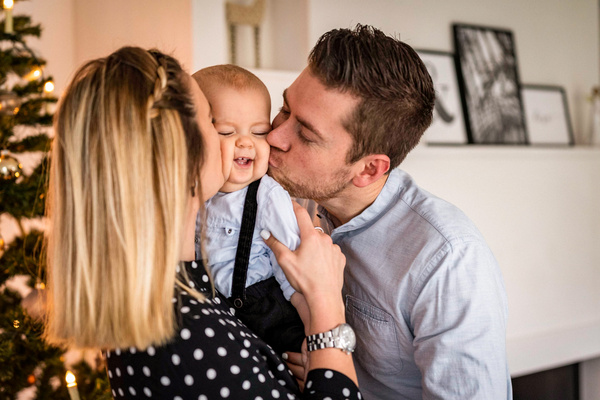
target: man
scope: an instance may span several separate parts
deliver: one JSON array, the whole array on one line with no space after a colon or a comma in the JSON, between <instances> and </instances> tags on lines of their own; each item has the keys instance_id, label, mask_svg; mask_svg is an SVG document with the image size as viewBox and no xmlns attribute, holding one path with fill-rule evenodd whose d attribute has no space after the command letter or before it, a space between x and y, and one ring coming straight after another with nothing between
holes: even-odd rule
<instances>
[{"instance_id":1,"label":"man","mask_svg":"<svg viewBox=\"0 0 600 400\"><path fill-rule=\"evenodd\" d=\"M271 148L269 173L295 197L315 199L320 205L321 225L328 230L347 258L343 293L347 320L356 332L357 342L354 358L361 389L367 399L503 399L512 397L505 345L507 301L500 270L488 246L471 221L457 208L419 188L409 175L396 168L416 144L431 121L435 95L432 80L413 48L371 27L358 25L355 29L332 30L321 37L309 57L309 65L284 93L284 105L272 124L274 128L267 138ZM290 354L292 364L299 355Z\"/></svg>"}]
</instances>

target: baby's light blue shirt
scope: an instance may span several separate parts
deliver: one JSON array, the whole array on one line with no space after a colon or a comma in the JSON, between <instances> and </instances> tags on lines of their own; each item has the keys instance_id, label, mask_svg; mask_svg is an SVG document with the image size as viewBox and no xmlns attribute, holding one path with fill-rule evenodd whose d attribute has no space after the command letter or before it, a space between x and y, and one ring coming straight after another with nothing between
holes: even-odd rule
<instances>
[{"instance_id":1,"label":"baby's light blue shirt","mask_svg":"<svg viewBox=\"0 0 600 400\"><path fill-rule=\"evenodd\" d=\"M290 196L275 180L266 175L262 178L257 194L258 206L247 275L246 287L275 276L287 301L295 291L287 280L273 253L260 236L261 229L268 230L278 240L292 250L296 249L300 242L299 230ZM231 296L233 272L246 195L248 188L229 193L219 192L205 203L206 211L206 221L202 222L200 214L196 223L196 253L201 255L200 236L201 227L205 230L204 248L208 266L212 273L216 288L227 297Z\"/></svg>"}]
</instances>

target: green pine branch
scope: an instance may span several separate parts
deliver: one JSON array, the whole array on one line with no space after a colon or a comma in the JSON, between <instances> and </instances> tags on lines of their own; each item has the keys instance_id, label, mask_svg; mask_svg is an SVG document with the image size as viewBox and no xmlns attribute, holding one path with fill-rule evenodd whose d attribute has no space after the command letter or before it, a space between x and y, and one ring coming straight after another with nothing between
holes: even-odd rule
<instances>
[{"instance_id":1,"label":"green pine branch","mask_svg":"<svg viewBox=\"0 0 600 400\"><path fill-rule=\"evenodd\" d=\"M32 288L38 278L45 283L45 270L39 266L45 263L44 253L42 253L44 236L41 231L33 230L23 237L17 237L9 246L0 259L0 285L4 284L7 279L16 275L26 275L31 277L29 284Z\"/></svg>"},{"instance_id":2,"label":"green pine branch","mask_svg":"<svg viewBox=\"0 0 600 400\"><path fill-rule=\"evenodd\" d=\"M32 94L36 94L38 95L43 93L43 89L46 82L54 80L52 77L47 77L42 80L35 80L27 82L25 85L14 85L11 90L15 94L20 97L23 97ZM55 103L57 99L53 97L43 97L48 100L53 100Z\"/></svg>"},{"instance_id":3,"label":"green pine branch","mask_svg":"<svg viewBox=\"0 0 600 400\"><path fill-rule=\"evenodd\" d=\"M25 15L13 15L13 29L14 33L10 34L8 33L4 33L4 21L0 22L0 40L3 41L9 40L23 42L25 37L35 37L39 38L41 36L42 30L41 24L32 25L30 17Z\"/></svg>"},{"instance_id":4,"label":"green pine branch","mask_svg":"<svg viewBox=\"0 0 600 400\"><path fill-rule=\"evenodd\" d=\"M13 153L19 153L41 151L47 152L50 148L51 140L47 134L42 133L37 135L27 137L20 141L16 142L10 142L6 148Z\"/></svg>"},{"instance_id":5,"label":"green pine branch","mask_svg":"<svg viewBox=\"0 0 600 400\"><path fill-rule=\"evenodd\" d=\"M41 376L36 377L34 384L38 387L50 388L46 395L53 393L57 394L61 391L66 394L66 389L64 385L64 366L61 358L66 349L48 345L42 338L43 327L42 323L28 316L20 305L20 296L5 288L0 305L0 399L16 399L20 390L32 385L28 380L31 375L36 376L36 373L41 366L42 372ZM62 390L56 391L50 386L50 380L54 376L60 379ZM47 398L67 398L66 397L44 397Z\"/></svg>"},{"instance_id":6,"label":"green pine branch","mask_svg":"<svg viewBox=\"0 0 600 400\"><path fill-rule=\"evenodd\" d=\"M0 214L7 213L12 215L15 219L20 220L24 218L31 218L45 215L45 190L46 179L45 175L46 161L42 161L36 168L31 175L25 177L18 183L4 182L0 180Z\"/></svg>"}]
</instances>

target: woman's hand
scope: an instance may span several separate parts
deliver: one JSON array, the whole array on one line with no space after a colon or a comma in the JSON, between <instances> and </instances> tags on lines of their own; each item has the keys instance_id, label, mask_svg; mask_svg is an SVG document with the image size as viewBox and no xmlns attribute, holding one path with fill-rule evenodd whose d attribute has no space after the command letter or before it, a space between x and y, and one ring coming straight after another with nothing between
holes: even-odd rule
<instances>
[{"instance_id":1,"label":"woman's hand","mask_svg":"<svg viewBox=\"0 0 600 400\"><path fill-rule=\"evenodd\" d=\"M311 308L314 303L334 297L341 299L341 293L343 282L343 270L345 266L345 257L338 246L333 244L331 238L321 231L315 229L306 210L294 201L294 209L300 232L301 243L295 251L291 251L267 232L263 231L261 235L267 244L273 251L288 280L292 287L305 296L307 302Z\"/></svg>"}]
</instances>

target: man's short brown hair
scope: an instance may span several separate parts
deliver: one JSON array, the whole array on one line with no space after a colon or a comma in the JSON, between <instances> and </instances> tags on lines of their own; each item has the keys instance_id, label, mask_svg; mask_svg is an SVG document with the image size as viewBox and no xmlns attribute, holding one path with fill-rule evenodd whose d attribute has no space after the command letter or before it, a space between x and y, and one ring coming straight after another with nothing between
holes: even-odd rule
<instances>
[{"instance_id":1,"label":"man's short brown hair","mask_svg":"<svg viewBox=\"0 0 600 400\"><path fill-rule=\"evenodd\" d=\"M323 34L309 55L309 70L327 87L359 97L359 103L344 124L345 129L353 136L353 145L347 156L347 162L352 163L369 154L386 154L390 159L392 169L399 165L410 151L417 145L423 133L431 123L435 94L432 80L425 66L415 51L408 45L395 38L386 35L376 28L359 24L353 29L336 29Z\"/></svg>"}]
</instances>

